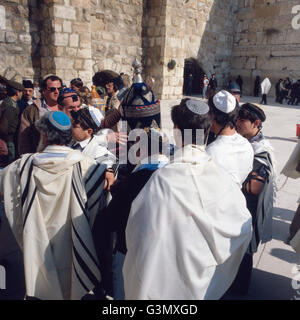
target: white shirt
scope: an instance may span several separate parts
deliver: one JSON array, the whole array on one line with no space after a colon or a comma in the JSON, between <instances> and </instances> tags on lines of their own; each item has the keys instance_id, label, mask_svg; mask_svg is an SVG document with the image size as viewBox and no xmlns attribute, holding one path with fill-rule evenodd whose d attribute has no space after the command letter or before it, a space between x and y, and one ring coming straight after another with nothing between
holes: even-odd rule
<instances>
[{"instance_id":1,"label":"white shirt","mask_svg":"<svg viewBox=\"0 0 300 320\"><path fill-rule=\"evenodd\" d=\"M237 133L230 136L220 135L214 142L207 146L206 151L212 158L214 162L225 170L231 175L233 179L239 186L241 188L243 183L249 174L252 170L253 166L254 154L253 149L249 141Z\"/></svg>"}]
</instances>

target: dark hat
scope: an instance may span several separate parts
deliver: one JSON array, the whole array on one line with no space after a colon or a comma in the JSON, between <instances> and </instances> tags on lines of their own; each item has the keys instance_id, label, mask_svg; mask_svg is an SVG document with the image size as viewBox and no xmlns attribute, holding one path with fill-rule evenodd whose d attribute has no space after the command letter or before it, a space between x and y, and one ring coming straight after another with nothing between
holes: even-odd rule
<instances>
[{"instance_id":1,"label":"dark hat","mask_svg":"<svg viewBox=\"0 0 300 320\"><path fill-rule=\"evenodd\" d=\"M31 80L23 80L22 83L25 89L26 88L32 88L33 89L34 88L33 84Z\"/></svg>"},{"instance_id":2,"label":"dark hat","mask_svg":"<svg viewBox=\"0 0 300 320\"><path fill-rule=\"evenodd\" d=\"M23 91L25 89L23 85L22 84L15 81L9 80L5 83L7 83L7 86L19 91Z\"/></svg>"},{"instance_id":3,"label":"dark hat","mask_svg":"<svg viewBox=\"0 0 300 320\"><path fill-rule=\"evenodd\" d=\"M237 93L239 94L241 92L240 87L236 82L231 82L228 88L228 90L232 93Z\"/></svg>"},{"instance_id":4,"label":"dark hat","mask_svg":"<svg viewBox=\"0 0 300 320\"><path fill-rule=\"evenodd\" d=\"M246 103L241 106L241 109L244 109L248 111L253 114L255 114L258 118L259 119L263 122L266 120L266 116L262 108L259 104L250 103Z\"/></svg>"},{"instance_id":5,"label":"dark hat","mask_svg":"<svg viewBox=\"0 0 300 320\"><path fill-rule=\"evenodd\" d=\"M95 74L92 79L94 85L102 87L105 87L105 85L111 82L113 82L118 78L121 76L117 73L111 70L104 70L96 73Z\"/></svg>"}]
</instances>

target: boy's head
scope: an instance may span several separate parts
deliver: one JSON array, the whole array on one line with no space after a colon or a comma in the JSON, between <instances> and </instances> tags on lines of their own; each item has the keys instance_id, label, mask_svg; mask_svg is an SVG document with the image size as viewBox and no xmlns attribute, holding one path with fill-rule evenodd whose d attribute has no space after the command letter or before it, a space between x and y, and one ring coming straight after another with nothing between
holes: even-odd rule
<instances>
[{"instance_id":1,"label":"boy's head","mask_svg":"<svg viewBox=\"0 0 300 320\"><path fill-rule=\"evenodd\" d=\"M99 110L94 107L89 107L78 110L77 112L71 111L71 115L73 120L72 123L72 135L75 140L80 142L92 137L96 133L100 130L101 122L103 116Z\"/></svg>"},{"instance_id":2,"label":"boy's head","mask_svg":"<svg viewBox=\"0 0 300 320\"><path fill-rule=\"evenodd\" d=\"M245 138L250 139L255 135L257 134L258 130L262 130L262 124L266 119L265 113L259 105L251 103L246 103L240 108L237 123L237 127L238 133L245 137Z\"/></svg>"},{"instance_id":3,"label":"boy's head","mask_svg":"<svg viewBox=\"0 0 300 320\"><path fill-rule=\"evenodd\" d=\"M186 98L181 100L180 104L172 107L171 114L171 118L174 125L174 129L178 129L175 133L175 138L176 144L180 147L188 143L199 144L205 144L206 143L211 125L211 118L210 109L208 105L204 102L198 100L194 100ZM199 129L202 129L204 134L202 143L199 138L198 140L197 134L199 135ZM191 131L186 131L189 129ZM186 135L190 135L189 137Z\"/></svg>"}]
</instances>

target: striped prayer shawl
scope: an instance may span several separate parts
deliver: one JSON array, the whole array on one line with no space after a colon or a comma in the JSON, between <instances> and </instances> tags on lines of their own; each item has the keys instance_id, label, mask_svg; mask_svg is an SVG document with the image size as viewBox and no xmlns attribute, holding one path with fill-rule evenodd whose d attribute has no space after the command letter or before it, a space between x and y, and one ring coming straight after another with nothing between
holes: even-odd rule
<instances>
[{"instance_id":1,"label":"striped prayer shawl","mask_svg":"<svg viewBox=\"0 0 300 320\"><path fill-rule=\"evenodd\" d=\"M248 252L252 254L256 252L260 242L265 243L272 239L272 230L273 212L273 208L275 193L275 188L273 182L275 175L272 161L270 156L268 152L263 152L255 154L254 159L255 159L254 164L253 171L263 164L268 175L268 177L265 182L262 190L258 197L257 207L256 209L255 218L253 218L253 231L252 238L250 243Z\"/></svg>"},{"instance_id":2,"label":"striped prayer shawl","mask_svg":"<svg viewBox=\"0 0 300 320\"><path fill-rule=\"evenodd\" d=\"M92 238L90 225L100 206L97 200L101 201L105 170L99 164L95 164L87 174L87 178L83 182L80 161L73 165L72 174L68 172L57 179L57 190L51 186L52 190L42 190L44 186L39 186L35 178L35 170L41 170L33 165L33 155L24 155L20 162L20 174L21 200L23 224L23 251L26 286L26 292L28 296L32 296L42 299L79 299L97 285L101 279L98 262ZM53 214L48 217L48 208L40 199L46 199L50 197L52 206L49 210ZM55 223L51 224L54 218ZM61 193L56 195L56 191Z\"/></svg>"}]
</instances>

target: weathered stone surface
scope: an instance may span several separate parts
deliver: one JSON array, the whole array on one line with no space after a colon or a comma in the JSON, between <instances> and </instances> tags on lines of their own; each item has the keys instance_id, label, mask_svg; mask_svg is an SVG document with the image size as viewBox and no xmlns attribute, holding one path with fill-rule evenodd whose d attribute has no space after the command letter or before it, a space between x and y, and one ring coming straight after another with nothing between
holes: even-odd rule
<instances>
[{"instance_id":1,"label":"weathered stone surface","mask_svg":"<svg viewBox=\"0 0 300 320\"><path fill-rule=\"evenodd\" d=\"M2 58L0 64L0 72L19 77L31 76L37 78L51 72L61 75L67 83L71 77L82 76L90 84L93 73L106 68L131 74L131 64L135 57L143 61L145 74L155 77L155 92L159 97L172 98L180 98L182 92L185 61L190 58L194 59L207 74L216 73L220 86L225 86L230 78L234 79L240 73L244 79L244 88L246 92L251 93L255 76L269 76L274 83L278 77L300 77L299 57L300 53L300 31L292 28L292 7L299 4L299 0L227 0L191 0L187 2L180 0L46 0L42 2L35 0L1 0L0 9L0 25L0 54ZM171 58L176 61L176 68L170 71L167 66Z\"/></svg>"},{"instance_id":2,"label":"weathered stone surface","mask_svg":"<svg viewBox=\"0 0 300 320\"><path fill-rule=\"evenodd\" d=\"M244 84L244 89L247 94L252 93L254 80L257 74L262 78L269 77L273 84L272 93L274 93L275 84L279 78L289 77L293 79L300 79L300 69L299 65L300 49L300 35L299 30L292 29L292 7L299 5L299 1L274 0L267 3L263 1L257 1L246 3L246 1L239 1L239 10L237 14L232 61L234 68L231 73L233 80L239 74L245 73ZM249 58L248 63L243 63L245 58Z\"/></svg>"}]
</instances>

